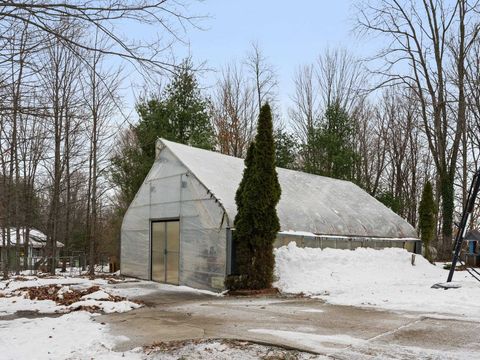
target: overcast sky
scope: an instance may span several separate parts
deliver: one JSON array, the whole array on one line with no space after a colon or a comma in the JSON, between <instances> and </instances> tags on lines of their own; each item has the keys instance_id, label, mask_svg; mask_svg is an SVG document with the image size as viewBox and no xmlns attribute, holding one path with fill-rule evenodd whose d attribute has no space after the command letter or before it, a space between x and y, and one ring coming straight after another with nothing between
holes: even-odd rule
<instances>
[{"instance_id":1,"label":"overcast sky","mask_svg":"<svg viewBox=\"0 0 480 360\"><path fill-rule=\"evenodd\" d=\"M299 0L295 1L273 0L206 0L201 2L192 2L188 11L189 14L208 15L209 17L198 24L205 30L190 29L184 37L189 40L189 45L177 46L175 52L176 58L181 58L190 53L195 63L205 62L209 69L219 69L228 62L245 57L252 42L258 42L265 55L277 71L279 82L279 98L284 115L288 107L289 97L293 92L293 74L299 65L313 62L319 54L327 48L345 47L358 56L365 56L372 48L372 42L360 41L352 31L355 15L354 0ZM213 85L218 74L213 71L202 74L201 80L203 86L208 87ZM132 105L133 97L130 93L126 100Z\"/></svg>"}]
</instances>

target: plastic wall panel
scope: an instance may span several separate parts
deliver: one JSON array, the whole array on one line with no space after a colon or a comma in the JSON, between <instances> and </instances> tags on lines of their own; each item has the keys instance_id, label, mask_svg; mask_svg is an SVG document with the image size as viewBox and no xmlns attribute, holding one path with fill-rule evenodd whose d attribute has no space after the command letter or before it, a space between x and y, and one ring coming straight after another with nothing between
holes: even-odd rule
<instances>
[{"instance_id":1,"label":"plastic wall panel","mask_svg":"<svg viewBox=\"0 0 480 360\"><path fill-rule=\"evenodd\" d=\"M193 199L214 199L214 195L206 188L193 176L189 175L190 176L184 176L183 179L186 183L186 189L189 194L183 193L182 198L186 200Z\"/></svg>"},{"instance_id":2,"label":"plastic wall panel","mask_svg":"<svg viewBox=\"0 0 480 360\"><path fill-rule=\"evenodd\" d=\"M309 247L316 248L320 247L320 239L315 237L304 237L303 240L303 246L305 247Z\"/></svg>"},{"instance_id":3,"label":"plastic wall panel","mask_svg":"<svg viewBox=\"0 0 480 360\"><path fill-rule=\"evenodd\" d=\"M404 248L411 252L415 252L415 243L421 243L421 241L414 239L384 239L378 238L356 237L315 236L316 237L290 234L280 233L274 243L275 248L288 245L291 241L295 242L298 247L304 247L319 248L323 249L328 248L345 249L349 249L353 250L360 247L364 247L377 249L381 249L394 247L399 248Z\"/></svg>"},{"instance_id":4,"label":"plastic wall panel","mask_svg":"<svg viewBox=\"0 0 480 360\"><path fill-rule=\"evenodd\" d=\"M124 217L123 223L122 225L122 229L127 230L139 230L148 231L149 225L150 211L150 207L148 205L140 207L129 207L128 212Z\"/></svg>"},{"instance_id":5,"label":"plastic wall panel","mask_svg":"<svg viewBox=\"0 0 480 360\"><path fill-rule=\"evenodd\" d=\"M197 179L168 151L162 151L159 158L155 163L133 202L125 215L122 226L121 259L121 270L123 274L146 279L150 279L150 224L152 220L175 218L180 218L180 263L179 284L210 290L222 290L226 267L226 232L227 220L221 205Z\"/></svg>"},{"instance_id":6,"label":"plastic wall panel","mask_svg":"<svg viewBox=\"0 0 480 360\"><path fill-rule=\"evenodd\" d=\"M226 258L226 229L210 229L206 229L202 231L196 230L181 229L181 282L182 284L197 288L219 290L223 289L223 283L225 274Z\"/></svg>"},{"instance_id":7,"label":"plastic wall panel","mask_svg":"<svg viewBox=\"0 0 480 360\"><path fill-rule=\"evenodd\" d=\"M140 188L131 204L131 207L136 207L143 206L150 203L150 187L148 183L144 183Z\"/></svg>"},{"instance_id":8,"label":"plastic wall panel","mask_svg":"<svg viewBox=\"0 0 480 360\"><path fill-rule=\"evenodd\" d=\"M194 178L190 178L187 187L190 189L193 196L197 196L199 200L182 202L182 206L181 211L182 215L181 222L181 276L183 284L197 288L218 290L223 289L223 284L226 268L226 223L223 210L215 200L209 196L205 198L207 194L206 190Z\"/></svg>"},{"instance_id":9,"label":"plastic wall panel","mask_svg":"<svg viewBox=\"0 0 480 360\"><path fill-rule=\"evenodd\" d=\"M151 205L150 212L150 218L153 220L173 218L179 218L180 216L180 203L178 202L174 202L176 203L160 204Z\"/></svg>"},{"instance_id":10,"label":"plastic wall panel","mask_svg":"<svg viewBox=\"0 0 480 360\"><path fill-rule=\"evenodd\" d=\"M226 219L222 225L223 212L219 204L211 199L207 200L188 201L182 202L182 209L181 207L182 216L185 217L184 226L186 228L211 228L218 229L221 225L225 226Z\"/></svg>"},{"instance_id":11,"label":"plastic wall panel","mask_svg":"<svg viewBox=\"0 0 480 360\"><path fill-rule=\"evenodd\" d=\"M149 182L150 186L150 204L157 204L168 203L177 201L178 202L180 198L181 178L180 174L175 176L173 176L160 179L156 179Z\"/></svg>"},{"instance_id":12,"label":"plastic wall panel","mask_svg":"<svg viewBox=\"0 0 480 360\"><path fill-rule=\"evenodd\" d=\"M185 173L185 168L179 160L172 154L169 152L165 151L161 153L161 158L157 159L152 167L152 169L149 173L146 180L149 181L153 179L160 178L164 178Z\"/></svg>"},{"instance_id":13,"label":"plastic wall panel","mask_svg":"<svg viewBox=\"0 0 480 360\"><path fill-rule=\"evenodd\" d=\"M122 230L121 253L121 273L144 279L149 279L149 231L132 231Z\"/></svg>"}]
</instances>

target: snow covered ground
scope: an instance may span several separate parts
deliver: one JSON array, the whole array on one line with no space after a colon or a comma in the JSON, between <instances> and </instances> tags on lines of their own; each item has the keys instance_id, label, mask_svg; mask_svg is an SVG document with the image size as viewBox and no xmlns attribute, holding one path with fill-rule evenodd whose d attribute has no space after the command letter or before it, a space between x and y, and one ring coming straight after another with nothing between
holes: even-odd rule
<instances>
[{"instance_id":1,"label":"snow covered ground","mask_svg":"<svg viewBox=\"0 0 480 360\"><path fill-rule=\"evenodd\" d=\"M415 255L415 266L411 264L412 254L403 249L391 248L380 250L365 248L359 248L353 251L348 250L300 248L293 242L288 245L275 250L277 282L275 284L283 293L300 294L320 298L331 304L371 307L396 311L414 311L431 315L459 317L467 316L472 319L480 320L480 308L477 303L480 296L480 285L465 271L455 272L454 279L462 288L446 290L430 288L433 284L446 281L447 273L440 265L433 265L419 255Z\"/></svg>"},{"instance_id":2,"label":"snow covered ground","mask_svg":"<svg viewBox=\"0 0 480 360\"><path fill-rule=\"evenodd\" d=\"M123 298L109 290L109 281L101 278L93 280L83 277L57 276L53 277L21 276L5 281L0 281L0 359L91 359L110 359L121 358L123 354L112 351L113 346L123 338L109 335L105 324L99 324L95 320L99 313L125 312L140 307L141 305ZM140 358L139 354L132 352L130 358Z\"/></svg>"},{"instance_id":3,"label":"snow covered ground","mask_svg":"<svg viewBox=\"0 0 480 360\"><path fill-rule=\"evenodd\" d=\"M116 277L91 280L85 277L59 276L52 277L23 276L0 282L0 359L160 359L248 359L269 358L298 359L324 359L325 357L247 343L218 340L194 341L171 345L162 344L120 352L115 347L127 340L128 332L115 333L99 317L99 313L125 312L143 306L130 298L147 295L160 289L164 292L193 292L219 296L223 295L194 289ZM354 251L349 250L298 248L293 242L289 245L275 250L277 286L283 294L301 294L322 299L331 304L370 307L398 312L417 312L412 321L422 318L421 314L427 314L429 318L458 318L480 322L480 285L465 272L457 272L454 279L462 286L458 289L442 290L430 288L435 283L446 281L447 271L440 265L434 266L417 254L415 258L415 266L411 264L412 254L400 249L377 250L361 248ZM393 351L389 344L375 343L375 350L371 341L341 333L330 335L277 328L262 324L245 331L251 334L264 335L313 348L320 352L340 354L346 358L362 358L360 354L389 354ZM436 354L420 348L402 346L395 350L398 358L479 358L480 348L470 348L470 353L453 352ZM298 311L313 316L322 316L322 309L308 307ZM223 298L214 301L234 302L233 309L250 300ZM262 299L256 299L256 305L263 305ZM265 305L274 300L264 299ZM336 351L338 346L342 347L341 353ZM35 298L36 293L45 299ZM197 306L208 304L211 300Z\"/></svg>"},{"instance_id":4,"label":"snow covered ground","mask_svg":"<svg viewBox=\"0 0 480 360\"><path fill-rule=\"evenodd\" d=\"M117 293L113 295L104 291L94 291L69 304L63 303L63 299L77 291L83 291L88 292L87 289L94 287L106 287L109 285L107 280L101 279L90 280L85 277L75 277L61 276L47 277L27 276L25 277L18 277L5 281L0 281L0 317L22 311L34 312L38 314L44 314L67 313L81 307L94 307L103 313L121 312L128 311L140 307L140 305L127 299L115 299L110 295L123 296ZM39 289L45 288L47 293L52 296L48 299L40 300L36 298L31 299L29 295L29 289ZM58 301L53 301L56 296Z\"/></svg>"},{"instance_id":5,"label":"snow covered ground","mask_svg":"<svg viewBox=\"0 0 480 360\"><path fill-rule=\"evenodd\" d=\"M175 359L191 353L197 358L228 359L255 359L272 351L267 347L251 345L244 351L237 347L217 341L201 343L189 343L162 351L151 349L147 354L141 347L124 352L115 351L115 346L121 342L127 340L126 336L115 336L110 333L108 324L97 321L100 313L126 312L143 306L128 298L146 295L159 289L169 292L192 292L220 296L221 294L179 286L175 286L114 277L91 280L86 277L74 277L63 275L56 276L17 276L5 281L0 281L0 360L33 359ZM68 299L76 293L87 293L82 296L75 296L70 305ZM38 294L50 299L31 298L31 294Z\"/></svg>"},{"instance_id":6,"label":"snow covered ground","mask_svg":"<svg viewBox=\"0 0 480 360\"><path fill-rule=\"evenodd\" d=\"M327 359L326 357L286 350L268 346L257 345L244 342L226 342L218 340L195 342L186 342L177 346L153 346L147 349L137 348L123 352L114 351L114 346L122 340L122 336L113 336L109 334L107 325L95 321L91 314L83 311L79 311L52 318L45 318L29 319L21 318L9 321L0 321L0 356L1 360L37 359L62 360L66 359L125 360L161 360L194 359L229 360L245 360L266 358L273 359L293 359L300 360Z\"/></svg>"}]
</instances>

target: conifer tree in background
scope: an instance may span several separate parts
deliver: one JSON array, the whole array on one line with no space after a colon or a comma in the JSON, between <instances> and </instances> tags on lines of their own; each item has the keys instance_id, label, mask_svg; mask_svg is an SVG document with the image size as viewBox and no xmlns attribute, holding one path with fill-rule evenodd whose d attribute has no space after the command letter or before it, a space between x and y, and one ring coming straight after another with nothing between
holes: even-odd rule
<instances>
[{"instance_id":1,"label":"conifer tree in background","mask_svg":"<svg viewBox=\"0 0 480 360\"><path fill-rule=\"evenodd\" d=\"M436 211L435 203L433 193L432 185L430 181L427 181L424 186L421 200L419 208L419 227L420 235L425 251L424 253L426 258L431 261L431 256L430 247L433 240L435 236L436 228L436 221L435 217Z\"/></svg>"},{"instance_id":2,"label":"conifer tree in background","mask_svg":"<svg viewBox=\"0 0 480 360\"><path fill-rule=\"evenodd\" d=\"M270 288L273 281L274 262L273 245L280 227L276 209L281 193L275 166L275 150L272 119L270 106L266 104L261 108L255 141L255 145L250 148L250 152L243 178L236 196L237 206L237 215L235 219L235 237L237 253L237 268L240 278L234 287L246 289L259 289Z\"/></svg>"},{"instance_id":3,"label":"conifer tree in background","mask_svg":"<svg viewBox=\"0 0 480 360\"><path fill-rule=\"evenodd\" d=\"M326 108L325 113L322 120L315 124L314 128L310 129L307 138L307 143L303 145L302 153L304 158L303 171L319 175L350 181L354 180L355 168L359 158L354 146L355 124L355 119L348 114L346 110L341 107L339 103L334 103Z\"/></svg>"},{"instance_id":4,"label":"conifer tree in background","mask_svg":"<svg viewBox=\"0 0 480 360\"><path fill-rule=\"evenodd\" d=\"M120 141L116 154L112 157L110 173L112 181L120 188L123 205L128 206L143 182L155 159L155 144L157 139L161 138L209 150L213 150L215 143L215 136L210 117L210 104L208 100L202 93L190 62L187 58L178 68L171 81L160 96L140 101L136 106L140 119L138 123L126 131Z\"/></svg>"},{"instance_id":5,"label":"conifer tree in background","mask_svg":"<svg viewBox=\"0 0 480 360\"><path fill-rule=\"evenodd\" d=\"M277 129L274 133L274 137L276 154L276 166L279 167L289 169L295 169L297 164L296 165L297 157L297 152L299 145L295 137L291 134L281 129Z\"/></svg>"}]
</instances>

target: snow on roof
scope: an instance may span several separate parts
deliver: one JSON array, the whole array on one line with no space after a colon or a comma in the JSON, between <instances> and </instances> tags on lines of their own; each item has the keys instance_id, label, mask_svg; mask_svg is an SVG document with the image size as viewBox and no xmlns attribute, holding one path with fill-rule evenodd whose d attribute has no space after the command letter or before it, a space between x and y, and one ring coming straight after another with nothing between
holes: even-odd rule
<instances>
[{"instance_id":1,"label":"snow on roof","mask_svg":"<svg viewBox=\"0 0 480 360\"><path fill-rule=\"evenodd\" d=\"M359 187L351 182L281 168L277 168L278 176L282 191L281 198L277 208L282 230L292 230L309 232L317 234L372 237L417 238L416 230L406 221ZM244 163L242 159L165 140L160 138L156 144L160 154L166 148L172 152L192 173L221 203L232 223L237 211L235 200L235 193L242 178Z\"/></svg>"},{"instance_id":2,"label":"snow on roof","mask_svg":"<svg viewBox=\"0 0 480 360\"><path fill-rule=\"evenodd\" d=\"M38 230L31 228L29 232L29 245L34 248L41 248L46 246L47 236L42 232ZM16 236L17 228L10 228L10 245L16 245ZM22 245L24 244L26 233L26 228L20 228L19 231L20 236L19 240L19 244ZM65 245L62 243L57 241L57 247L62 247ZM2 247L2 241L0 241L0 247Z\"/></svg>"},{"instance_id":3,"label":"snow on roof","mask_svg":"<svg viewBox=\"0 0 480 360\"><path fill-rule=\"evenodd\" d=\"M475 229L471 229L473 230L468 231L464 238L465 240L474 241L480 241L480 231L479 231Z\"/></svg>"}]
</instances>

